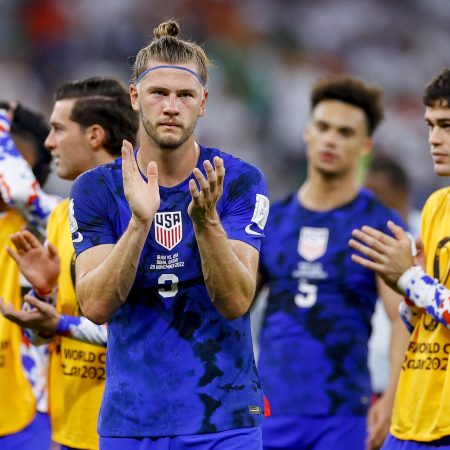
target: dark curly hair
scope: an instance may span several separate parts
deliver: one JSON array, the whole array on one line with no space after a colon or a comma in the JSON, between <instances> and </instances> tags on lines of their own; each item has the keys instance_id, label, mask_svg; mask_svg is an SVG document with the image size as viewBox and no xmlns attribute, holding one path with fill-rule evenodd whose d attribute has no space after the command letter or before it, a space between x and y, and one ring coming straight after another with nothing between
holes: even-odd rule
<instances>
[{"instance_id":1,"label":"dark curly hair","mask_svg":"<svg viewBox=\"0 0 450 450\"><path fill-rule=\"evenodd\" d=\"M430 106L430 107L438 105L438 104L446 107L450 107L450 68L443 68L441 72L433 78L430 82L426 87L423 96L423 102L425 106Z\"/></svg>"},{"instance_id":2,"label":"dark curly hair","mask_svg":"<svg viewBox=\"0 0 450 450\"><path fill-rule=\"evenodd\" d=\"M376 85L366 83L359 79L349 75L338 76L322 79L313 86L311 97L311 109L314 109L317 104L324 100L337 100L360 108L364 113L366 118L368 130L368 134L372 135L376 128L380 124L384 117L382 101L382 89Z\"/></svg>"}]
</instances>

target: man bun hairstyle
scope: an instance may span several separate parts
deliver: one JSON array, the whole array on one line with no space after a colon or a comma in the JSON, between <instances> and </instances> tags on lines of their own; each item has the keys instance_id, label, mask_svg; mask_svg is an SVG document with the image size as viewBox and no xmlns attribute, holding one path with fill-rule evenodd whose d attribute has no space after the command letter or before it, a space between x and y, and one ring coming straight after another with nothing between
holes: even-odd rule
<instances>
[{"instance_id":1,"label":"man bun hairstyle","mask_svg":"<svg viewBox=\"0 0 450 450\"><path fill-rule=\"evenodd\" d=\"M329 100L337 100L360 108L365 114L368 131L370 137L384 118L382 99L383 93L381 88L374 84L368 84L357 78L349 75L338 75L340 76L328 77L323 79L316 83L313 87L311 95L311 109L314 109L320 101Z\"/></svg>"},{"instance_id":2,"label":"man bun hairstyle","mask_svg":"<svg viewBox=\"0 0 450 450\"><path fill-rule=\"evenodd\" d=\"M173 37L178 35L180 31L180 27L177 21L173 20L169 20L167 21L162 23L152 31L156 39L160 39L164 36L171 36Z\"/></svg>"},{"instance_id":3,"label":"man bun hairstyle","mask_svg":"<svg viewBox=\"0 0 450 450\"><path fill-rule=\"evenodd\" d=\"M443 68L440 73L433 78L426 87L423 96L423 102L425 106L433 107L437 106L450 107L450 68Z\"/></svg>"},{"instance_id":4,"label":"man bun hairstyle","mask_svg":"<svg viewBox=\"0 0 450 450\"><path fill-rule=\"evenodd\" d=\"M194 42L178 38L180 31L180 26L176 20L170 19L160 24L153 30L154 38L147 46L142 48L138 53L132 68L133 73L131 82L136 83L139 77L148 67L149 61L155 61L168 64L174 64L194 62L197 67L197 72L202 84L206 86L208 78L208 73L211 63L202 47L198 44Z\"/></svg>"}]
</instances>

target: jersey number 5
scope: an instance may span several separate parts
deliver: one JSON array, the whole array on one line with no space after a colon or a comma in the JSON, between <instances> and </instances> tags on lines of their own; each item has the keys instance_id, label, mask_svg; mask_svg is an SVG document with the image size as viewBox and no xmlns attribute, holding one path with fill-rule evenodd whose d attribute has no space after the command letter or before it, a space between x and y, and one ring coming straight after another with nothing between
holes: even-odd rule
<instances>
[{"instance_id":1,"label":"jersey number 5","mask_svg":"<svg viewBox=\"0 0 450 450\"><path fill-rule=\"evenodd\" d=\"M317 286L312 284L307 283L305 280L300 280L298 285L298 289L299 293L296 295L294 300L296 305L301 308L310 308L316 303L317 299Z\"/></svg>"}]
</instances>

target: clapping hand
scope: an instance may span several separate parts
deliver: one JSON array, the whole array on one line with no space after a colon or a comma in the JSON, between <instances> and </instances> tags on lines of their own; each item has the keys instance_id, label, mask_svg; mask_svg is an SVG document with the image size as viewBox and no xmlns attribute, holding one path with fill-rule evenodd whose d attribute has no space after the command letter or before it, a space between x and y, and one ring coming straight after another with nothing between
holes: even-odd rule
<instances>
[{"instance_id":1,"label":"clapping hand","mask_svg":"<svg viewBox=\"0 0 450 450\"><path fill-rule=\"evenodd\" d=\"M128 202L134 218L139 221L152 221L160 206L160 198L158 180L158 170L156 162L152 161L148 164L146 174L148 179L147 183L142 177L134 157L132 144L124 139L122 149L122 165L124 192Z\"/></svg>"},{"instance_id":2,"label":"clapping hand","mask_svg":"<svg viewBox=\"0 0 450 450\"><path fill-rule=\"evenodd\" d=\"M8 254L14 259L23 275L33 286L38 293L46 294L52 291L57 284L57 280L60 272L60 259L56 250L52 244L48 243L47 247L43 246L39 240L28 230L25 230L11 235L11 240L16 247L16 251L8 247L7 250Z\"/></svg>"},{"instance_id":3,"label":"clapping hand","mask_svg":"<svg viewBox=\"0 0 450 450\"><path fill-rule=\"evenodd\" d=\"M189 183L189 187L192 199L188 207L188 213L195 224L202 225L211 221L218 220L216 206L223 193L223 186L225 173L225 169L222 158L216 156L214 159L214 168L210 161L206 160L203 164L207 176L205 177L199 169L195 168L193 173L201 189L199 190L195 180L191 179Z\"/></svg>"}]
</instances>

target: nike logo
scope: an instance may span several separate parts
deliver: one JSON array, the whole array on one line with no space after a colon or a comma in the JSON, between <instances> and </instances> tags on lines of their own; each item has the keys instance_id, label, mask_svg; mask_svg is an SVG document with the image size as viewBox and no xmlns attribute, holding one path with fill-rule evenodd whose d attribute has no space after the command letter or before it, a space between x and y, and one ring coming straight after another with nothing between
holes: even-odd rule
<instances>
[{"instance_id":1,"label":"nike logo","mask_svg":"<svg viewBox=\"0 0 450 450\"><path fill-rule=\"evenodd\" d=\"M83 241L83 237L81 233L80 232L76 232L77 236L74 238L72 238L72 242L75 243L79 243Z\"/></svg>"},{"instance_id":2,"label":"nike logo","mask_svg":"<svg viewBox=\"0 0 450 450\"><path fill-rule=\"evenodd\" d=\"M263 236L263 234L258 232L253 231L251 228L251 224L249 224L245 227L245 231L247 234L259 236Z\"/></svg>"}]
</instances>

